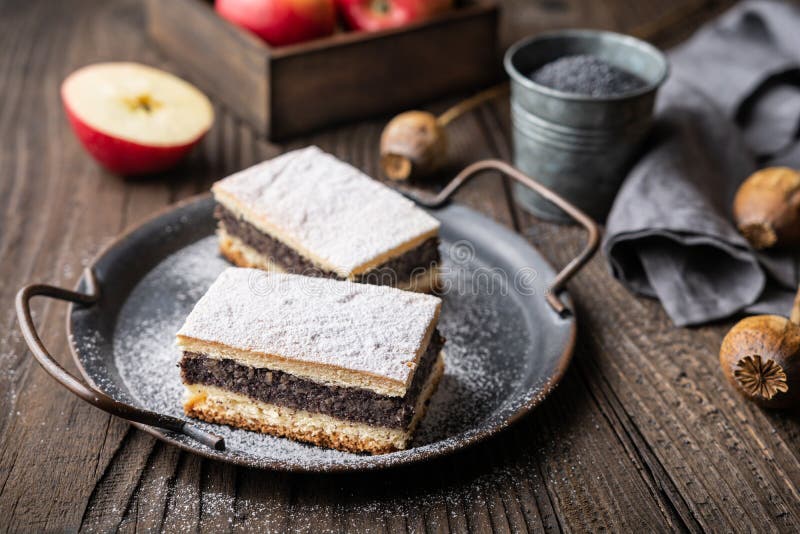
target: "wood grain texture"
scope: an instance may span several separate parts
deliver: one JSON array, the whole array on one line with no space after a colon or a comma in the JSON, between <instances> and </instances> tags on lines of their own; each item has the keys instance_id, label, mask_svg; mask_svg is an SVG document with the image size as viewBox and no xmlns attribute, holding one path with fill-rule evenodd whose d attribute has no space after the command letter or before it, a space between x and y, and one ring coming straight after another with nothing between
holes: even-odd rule
<instances>
[{"instance_id":1,"label":"wood grain texture","mask_svg":"<svg viewBox=\"0 0 800 534\"><path fill-rule=\"evenodd\" d=\"M195 78L199 86L224 103L239 117L245 119L259 133L273 139L280 139L383 113L396 112L451 92L484 86L496 81L501 71L496 47L498 10L494 3L482 0L446 13L434 20L376 33L342 32L311 41L278 48L269 47L256 37L217 16L209 0L146 0L147 31L164 52L178 64L179 68Z\"/></svg>"},{"instance_id":2,"label":"wood grain texture","mask_svg":"<svg viewBox=\"0 0 800 534\"><path fill-rule=\"evenodd\" d=\"M689 330L673 328L656 302L634 298L612 280L599 256L570 284L581 326L575 359L562 384L529 418L488 442L432 464L384 473L340 476L299 476L242 469L202 459L164 444L85 404L57 386L31 359L19 334L11 302L18 287L33 280L72 286L85 263L120 231L172 202L205 190L218 177L284 151L313 143L372 174L378 175L378 138L385 119L362 122L281 145L268 144L216 102L217 123L203 143L179 169L145 181L122 180L98 169L81 151L61 112L57 86L72 69L97 60L130 59L178 71L145 37L143 7L135 1L74 0L68 3L40 1L0 2L0 248L0 486L0 531L300 531L426 532L689 531L797 531L800 525L800 428L796 416L766 412L741 400L717 370L716 353L727 323ZM682 1L513 0L506 3L504 36L557 26L595 26L650 33L671 44L727 3ZM458 199L519 231L559 266L579 251L583 237L578 229L542 223L516 208L507 181L490 174L467 186ZM481 157L510 158L507 101L487 106L456 121L451 128L451 168L433 185L438 187L453 170ZM64 330L65 305L44 301L33 307L45 341L59 360L72 371ZM431 104L433 112L443 111L452 101Z\"/></svg>"},{"instance_id":3,"label":"wood grain texture","mask_svg":"<svg viewBox=\"0 0 800 534\"><path fill-rule=\"evenodd\" d=\"M197 0L174 0L166 3L156 0L147 0L145 4L146 22L149 33L162 51L166 53L207 92L223 97L225 104L241 114L246 113L260 133L269 133L271 109L271 94L269 80L271 74L269 53L258 38L221 20L208 3Z\"/></svg>"}]
</instances>

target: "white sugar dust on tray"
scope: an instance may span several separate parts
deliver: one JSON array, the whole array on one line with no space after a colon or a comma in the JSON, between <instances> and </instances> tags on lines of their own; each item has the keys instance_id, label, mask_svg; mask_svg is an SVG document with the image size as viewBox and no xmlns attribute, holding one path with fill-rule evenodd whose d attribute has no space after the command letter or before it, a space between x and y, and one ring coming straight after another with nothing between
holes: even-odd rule
<instances>
[{"instance_id":1,"label":"white sugar dust on tray","mask_svg":"<svg viewBox=\"0 0 800 534\"><path fill-rule=\"evenodd\" d=\"M445 372L408 450L387 455L407 455L460 437L497 411L510 391L517 387L520 368L493 356L500 353L517 352L520 361L529 360L530 333L525 327L523 318L501 311L509 307L508 296L479 291L452 291L444 294L439 327L446 340L447 363ZM210 236L170 256L146 275L132 291L118 318L114 335L114 358L121 378L136 403L157 412L182 417L184 388L178 366L183 351L174 344L174 337L195 305L229 264L218 256L216 237ZM319 468L327 465L356 466L365 464L369 457L349 452L317 447L270 435L199 421L198 425L225 438L227 449L224 454L257 465L281 464ZM445 277L467 277L481 265L462 264L445 269ZM444 267L452 263L445 256ZM188 438L172 436L184 442Z\"/></svg>"}]
</instances>

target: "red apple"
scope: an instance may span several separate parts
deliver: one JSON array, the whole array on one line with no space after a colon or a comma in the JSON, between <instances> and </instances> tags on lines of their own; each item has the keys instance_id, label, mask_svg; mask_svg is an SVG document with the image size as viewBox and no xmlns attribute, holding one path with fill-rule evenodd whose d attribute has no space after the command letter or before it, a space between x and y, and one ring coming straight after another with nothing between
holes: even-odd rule
<instances>
[{"instance_id":1,"label":"red apple","mask_svg":"<svg viewBox=\"0 0 800 534\"><path fill-rule=\"evenodd\" d=\"M337 0L337 7L351 29L363 31L375 31L402 26L412 22L424 20L452 8L454 0Z\"/></svg>"},{"instance_id":2,"label":"red apple","mask_svg":"<svg viewBox=\"0 0 800 534\"><path fill-rule=\"evenodd\" d=\"M164 171L179 162L210 128L214 118L213 108L207 97L192 85L169 73L137 63L99 63L84 67L72 73L61 85L61 97L67 115L77 136L90 154L109 171L125 175L137 175Z\"/></svg>"},{"instance_id":3,"label":"red apple","mask_svg":"<svg viewBox=\"0 0 800 534\"><path fill-rule=\"evenodd\" d=\"M281 46L301 42L332 34L335 28L336 16L334 0L215 0L215 8L219 15L233 23L254 33L273 46Z\"/></svg>"}]
</instances>

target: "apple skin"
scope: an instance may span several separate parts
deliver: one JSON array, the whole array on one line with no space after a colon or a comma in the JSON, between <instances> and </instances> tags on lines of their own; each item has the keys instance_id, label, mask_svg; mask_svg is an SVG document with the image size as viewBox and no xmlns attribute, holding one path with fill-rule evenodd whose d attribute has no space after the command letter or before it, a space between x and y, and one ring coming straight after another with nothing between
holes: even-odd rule
<instances>
[{"instance_id":1,"label":"apple skin","mask_svg":"<svg viewBox=\"0 0 800 534\"><path fill-rule=\"evenodd\" d=\"M174 166L200 141L213 125L214 119L213 106L206 96L191 84L169 73L149 66L131 62L106 62L87 65L73 72L62 82L60 94L65 113L76 136L90 155L103 166L114 173L133 176L161 172Z\"/></svg>"},{"instance_id":2,"label":"apple skin","mask_svg":"<svg viewBox=\"0 0 800 534\"><path fill-rule=\"evenodd\" d=\"M182 145L168 146L149 146L114 137L94 129L81 120L70 109L66 100L62 99L66 114L75 134L89 154L106 169L114 173L126 176L146 175L165 171L175 166L204 137L205 133L201 134L198 138Z\"/></svg>"},{"instance_id":3,"label":"apple skin","mask_svg":"<svg viewBox=\"0 0 800 534\"><path fill-rule=\"evenodd\" d=\"M413 22L424 20L453 8L453 0L336 0L339 11L351 29L359 31L376 31L403 26Z\"/></svg>"},{"instance_id":4,"label":"apple skin","mask_svg":"<svg viewBox=\"0 0 800 534\"><path fill-rule=\"evenodd\" d=\"M332 34L336 24L336 10L334 0L215 0L215 9L220 16L239 26L252 32L272 46L282 46L301 42Z\"/></svg>"}]
</instances>

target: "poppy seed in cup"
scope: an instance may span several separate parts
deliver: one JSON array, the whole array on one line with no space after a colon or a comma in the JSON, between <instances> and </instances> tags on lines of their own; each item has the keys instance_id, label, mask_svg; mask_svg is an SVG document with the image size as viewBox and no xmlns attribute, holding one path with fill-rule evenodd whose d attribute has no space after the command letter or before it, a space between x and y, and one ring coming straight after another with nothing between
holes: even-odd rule
<instances>
[{"instance_id":1,"label":"poppy seed in cup","mask_svg":"<svg viewBox=\"0 0 800 534\"><path fill-rule=\"evenodd\" d=\"M565 92L596 97L605 97L621 95L643 88L646 84L641 78L615 66L598 57L590 55L574 55L563 57L542 66L530 75L532 81L550 88Z\"/></svg>"}]
</instances>

